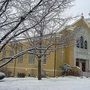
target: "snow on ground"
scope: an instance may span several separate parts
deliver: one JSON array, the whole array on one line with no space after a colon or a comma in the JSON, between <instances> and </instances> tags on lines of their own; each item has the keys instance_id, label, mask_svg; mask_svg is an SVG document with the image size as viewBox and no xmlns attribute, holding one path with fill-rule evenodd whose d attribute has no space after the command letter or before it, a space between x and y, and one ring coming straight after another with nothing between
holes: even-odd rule
<instances>
[{"instance_id":1,"label":"snow on ground","mask_svg":"<svg viewBox=\"0 0 90 90\"><path fill-rule=\"evenodd\" d=\"M41 80L37 80L37 78L6 78L0 81L0 90L90 90L90 78L88 78L82 77L84 78L76 77L61 77L57 78L44 78Z\"/></svg>"}]
</instances>

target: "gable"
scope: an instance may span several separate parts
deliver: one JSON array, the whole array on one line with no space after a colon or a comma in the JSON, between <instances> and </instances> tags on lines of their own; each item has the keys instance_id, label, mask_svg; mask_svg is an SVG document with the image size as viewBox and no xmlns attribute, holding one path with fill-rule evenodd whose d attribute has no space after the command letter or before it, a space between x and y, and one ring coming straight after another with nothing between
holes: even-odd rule
<instances>
[{"instance_id":1,"label":"gable","mask_svg":"<svg viewBox=\"0 0 90 90\"><path fill-rule=\"evenodd\" d=\"M85 20L83 16L80 18L80 19L75 22L73 22L75 23L71 25L76 27L77 28L78 27L87 28L85 29L90 30L89 25L86 20Z\"/></svg>"}]
</instances>

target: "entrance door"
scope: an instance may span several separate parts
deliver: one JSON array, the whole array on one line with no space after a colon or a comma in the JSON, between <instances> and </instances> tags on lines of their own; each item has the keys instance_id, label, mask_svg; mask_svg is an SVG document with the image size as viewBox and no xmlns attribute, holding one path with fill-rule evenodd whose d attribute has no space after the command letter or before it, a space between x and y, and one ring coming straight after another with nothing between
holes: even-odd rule
<instances>
[{"instance_id":1,"label":"entrance door","mask_svg":"<svg viewBox=\"0 0 90 90\"><path fill-rule=\"evenodd\" d=\"M80 67L80 68L84 73L86 70L86 60L80 59L76 59L76 66Z\"/></svg>"},{"instance_id":2,"label":"entrance door","mask_svg":"<svg viewBox=\"0 0 90 90\"><path fill-rule=\"evenodd\" d=\"M85 62L81 62L82 67L82 71L85 72L86 70L86 62L84 61Z\"/></svg>"}]
</instances>

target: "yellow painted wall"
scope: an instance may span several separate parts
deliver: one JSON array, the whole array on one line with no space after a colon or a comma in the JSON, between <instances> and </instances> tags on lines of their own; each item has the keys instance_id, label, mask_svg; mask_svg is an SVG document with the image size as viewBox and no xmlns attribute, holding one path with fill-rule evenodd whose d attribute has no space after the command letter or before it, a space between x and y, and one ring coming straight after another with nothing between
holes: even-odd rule
<instances>
[{"instance_id":1,"label":"yellow painted wall","mask_svg":"<svg viewBox=\"0 0 90 90\"><path fill-rule=\"evenodd\" d=\"M74 46L69 46L65 48L65 62L73 66L74 64Z\"/></svg>"},{"instance_id":2,"label":"yellow painted wall","mask_svg":"<svg viewBox=\"0 0 90 90\"><path fill-rule=\"evenodd\" d=\"M69 46L71 47L60 48L59 46L56 46L57 50L56 48L56 52L54 51L50 53L51 54L47 56L47 60L45 65L44 63L42 66L42 70L45 71L46 75L50 76L54 76L55 73L55 77L56 76L59 76L61 74L60 71L60 67L65 63L69 63L67 64L73 65L73 59L72 61L73 55L73 47ZM37 66L38 68L37 57L36 59L34 63L35 64L30 64L29 61L29 56L28 51L27 53L23 55L23 62L19 63L21 62L18 62L18 58L13 60L13 62L11 62L7 65L6 66L8 69L8 71L12 72L11 76L17 76L19 72L20 73L25 73L27 77L28 76L30 75L33 76L37 76ZM10 53L10 47L7 47L7 51L6 53L8 57ZM23 45L22 43L23 49L26 49L27 48L27 44L25 44L25 41ZM0 58L2 56L1 54ZM17 50L18 52L18 47ZM55 69L55 72L54 71Z\"/></svg>"}]
</instances>

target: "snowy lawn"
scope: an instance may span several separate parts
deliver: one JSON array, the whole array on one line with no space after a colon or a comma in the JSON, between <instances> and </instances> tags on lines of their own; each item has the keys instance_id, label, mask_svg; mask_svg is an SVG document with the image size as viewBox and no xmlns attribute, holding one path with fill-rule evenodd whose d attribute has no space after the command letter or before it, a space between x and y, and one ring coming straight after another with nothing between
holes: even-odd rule
<instances>
[{"instance_id":1,"label":"snowy lawn","mask_svg":"<svg viewBox=\"0 0 90 90\"><path fill-rule=\"evenodd\" d=\"M83 77L85 78L75 77L61 77L57 78L43 78L42 80L38 81L37 78L6 78L0 81L0 90L90 90L90 78L87 78Z\"/></svg>"}]
</instances>

